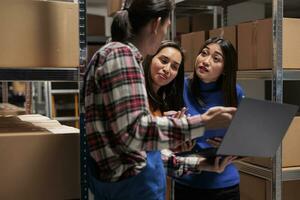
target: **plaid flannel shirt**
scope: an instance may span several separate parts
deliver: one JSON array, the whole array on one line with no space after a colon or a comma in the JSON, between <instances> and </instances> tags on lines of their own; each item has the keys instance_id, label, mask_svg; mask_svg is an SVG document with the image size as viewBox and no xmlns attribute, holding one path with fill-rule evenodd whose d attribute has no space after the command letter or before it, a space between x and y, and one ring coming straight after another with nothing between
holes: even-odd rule
<instances>
[{"instance_id":1,"label":"plaid flannel shirt","mask_svg":"<svg viewBox=\"0 0 300 200\"><path fill-rule=\"evenodd\" d=\"M164 149L162 150L161 151L161 157L163 161L165 169L166 169L168 175L172 177L179 177L189 173L201 173L201 169L199 169L199 163L205 160L205 158L197 156L188 156L186 157L176 156L174 152L168 149Z\"/></svg>"},{"instance_id":2,"label":"plaid flannel shirt","mask_svg":"<svg viewBox=\"0 0 300 200\"><path fill-rule=\"evenodd\" d=\"M187 119L172 119L165 117L155 117L150 114L145 85L144 73L142 66L142 56L134 45L116 42L112 42L99 49L88 66L85 83L85 94L84 98L85 104L86 130L87 138L90 154L97 164L97 176L99 180L110 182L118 181L138 174L146 166L146 155L145 151L158 150L175 147L184 141L204 135L204 127L199 116L192 117Z\"/></svg>"}]
</instances>

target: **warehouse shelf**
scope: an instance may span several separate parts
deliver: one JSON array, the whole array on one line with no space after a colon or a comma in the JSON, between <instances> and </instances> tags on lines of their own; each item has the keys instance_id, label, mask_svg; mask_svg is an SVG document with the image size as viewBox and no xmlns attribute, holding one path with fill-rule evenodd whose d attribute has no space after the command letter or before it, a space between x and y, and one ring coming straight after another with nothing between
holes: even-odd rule
<instances>
[{"instance_id":1,"label":"warehouse shelf","mask_svg":"<svg viewBox=\"0 0 300 200\"><path fill-rule=\"evenodd\" d=\"M51 93L52 94L79 94L79 90L77 89L68 89L70 90L65 89L59 90L60 89L53 90L52 88Z\"/></svg>"},{"instance_id":2,"label":"warehouse shelf","mask_svg":"<svg viewBox=\"0 0 300 200\"><path fill-rule=\"evenodd\" d=\"M287 14L287 7L292 8L299 6L296 1L288 0L247 0L250 2L261 3L266 5L268 4L272 10L272 23L273 65L273 70L239 71L237 74L238 79L253 79L272 80L272 99L279 103L282 103L283 97L283 80L300 80L300 70L289 70L283 69L282 64L283 59L282 56L282 42L283 44L282 35L283 11ZM241 170L253 175L263 177L271 181L271 199L276 200L282 200L282 181L287 180L300 180L300 172L298 168L294 168L282 169L282 148L280 146L273 160L271 169L267 169L254 165L242 162L237 162L237 164ZM171 39L176 39L176 15L180 14L180 15L184 14L191 15L197 13L196 8L203 8L203 6L209 6L216 7L214 10L214 28L217 28L218 15L221 14L222 22L222 26L226 26L227 22L228 6L231 5L246 2L242 0L228 0L230 1L222 0L183 0L177 2L176 8L174 12L171 16L172 20L171 31ZM221 8L223 12L219 13L218 12L217 8Z\"/></svg>"},{"instance_id":3,"label":"warehouse shelf","mask_svg":"<svg viewBox=\"0 0 300 200\"><path fill-rule=\"evenodd\" d=\"M236 161L235 164L239 170L245 173L249 174L262 178L266 180L272 181L272 170L264 167L259 166L245 162L241 161ZM287 168L282 168L282 181L286 181L299 180L300 178L300 167L285 167Z\"/></svg>"},{"instance_id":4,"label":"warehouse shelf","mask_svg":"<svg viewBox=\"0 0 300 200\"><path fill-rule=\"evenodd\" d=\"M28 68L24 69L8 68L0 68L0 80L7 81L12 81L16 80L23 81L79 81L79 73L78 68Z\"/></svg>"},{"instance_id":5,"label":"warehouse shelf","mask_svg":"<svg viewBox=\"0 0 300 200\"><path fill-rule=\"evenodd\" d=\"M99 44L97 45L102 45L106 43L108 39L108 37L104 36L87 36L87 43L91 45L95 45Z\"/></svg>"},{"instance_id":6,"label":"warehouse shelf","mask_svg":"<svg viewBox=\"0 0 300 200\"><path fill-rule=\"evenodd\" d=\"M53 119L60 121L72 121L79 120L79 117L54 117Z\"/></svg>"},{"instance_id":7,"label":"warehouse shelf","mask_svg":"<svg viewBox=\"0 0 300 200\"><path fill-rule=\"evenodd\" d=\"M300 180L300 167L290 167L288 168L283 168L282 171L283 176L282 180L285 181L287 181Z\"/></svg>"},{"instance_id":8,"label":"warehouse shelf","mask_svg":"<svg viewBox=\"0 0 300 200\"><path fill-rule=\"evenodd\" d=\"M249 70L245 71L238 71L237 74L237 78L240 79L258 79L271 80L273 76L273 71L271 70ZM300 70L295 70L285 69L281 72L283 72L283 80L299 80L300 78Z\"/></svg>"},{"instance_id":9,"label":"warehouse shelf","mask_svg":"<svg viewBox=\"0 0 300 200\"><path fill-rule=\"evenodd\" d=\"M175 1L176 3L176 10L179 7L198 7L203 5L218 6L227 6L236 4L248 1L250 0L178 0L180 1Z\"/></svg>"},{"instance_id":10,"label":"warehouse shelf","mask_svg":"<svg viewBox=\"0 0 300 200\"><path fill-rule=\"evenodd\" d=\"M26 81L26 104L24 105L30 104L29 109L25 108L27 113L31 113L32 111L31 107L32 101L32 82L42 83L40 81L52 81L75 82L79 83L80 79L79 68L70 66L62 67L52 67L40 66L39 68L31 66L32 67L18 66L14 68L9 68L5 66L0 66L0 80L5 82L14 81ZM85 0L79 0L79 5L80 15L79 22L80 36L79 34L80 40L79 44L80 46L80 57L74 59L80 60L80 67L84 67L86 63L86 49L85 34L81 34L83 32L85 33L85 19L86 9ZM39 103L38 107L45 110L45 107L47 107L47 103ZM81 174L81 180L73 181L72 182L78 185L78 181L82 181L85 177ZM79 188L75 191L79 193L73 195L85 195L81 190L81 194L77 191ZM81 153L80 164L83 165L83 161L82 160L83 154ZM39 193L38 188L33 187L32 190L36 190L38 195ZM32 198L37 198L35 195L34 197L30 190L29 193ZM60 192L64 192L65 188L60 187ZM76 173L79 173L79 169L74 172L77 175ZM73 151L73 155L77 153L77 151ZM72 116L69 121L74 120ZM76 147L73 144L70 148ZM75 170L77 166L73 165ZM58 176L59 180L63 178ZM79 120L78 116L75 120ZM77 141L73 143L77 145ZM87 200L87 198L79 198L83 199ZM48 180L46 175L45 180ZM75 139L78 139L77 135ZM77 155L73 158L75 158L79 155ZM80 170L81 173L84 170ZM42 174L38 175L42 177ZM71 189L68 187L68 191ZM78 164L76 159L76 164ZM55 167L59 165L54 165ZM29 183L33 183L32 181ZM68 180L69 178L65 179ZM78 198L78 196L75 197Z\"/></svg>"}]
</instances>

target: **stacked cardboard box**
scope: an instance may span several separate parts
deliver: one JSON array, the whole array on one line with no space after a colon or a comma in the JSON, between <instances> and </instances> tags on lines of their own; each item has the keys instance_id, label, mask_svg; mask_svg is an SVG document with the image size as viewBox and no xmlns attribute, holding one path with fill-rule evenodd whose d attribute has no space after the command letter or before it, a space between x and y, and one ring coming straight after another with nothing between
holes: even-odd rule
<instances>
[{"instance_id":1,"label":"stacked cardboard box","mask_svg":"<svg viewBox=\"0 0 300 200\"><path fill-rule=\"evenodd\" d=\"M87 17L87 37L92 36L105 36L105 17L103 16L88 14ZM98 43L88 43L88 56L87 58L88 62L89 62L96 51L101 48L102 44Z\"/></svg>"},{"instance_id":2,"label":"stacked cardboard box","mask_svg":"<svg viewBox=\"0 0 300 200\"><path fill-rule=\"evenodd\" d=\"M283 141L282 146L282 167L286 169L290 167L300 167L300 160L299 156L300 152L299 142L300 138L300 117L295 117L291 124ZM271 185L270 181L254 176L248 174L240 173L241 177L241 200L271 200ZM294 181L284 181L282 193L283 193L283 200L296 200L300 199L300 192L298 188L300 187L300 183L299 179ZM244 162L248 162L252 164L268 168L272 167L271 159L263 158L258 158L250 157L243 160Z\"/></svg>"},{"instance_id":3,"label":"stacked cardboard box","mask_svg":"<svg viewBox=\"0 0 300 200\"><path fill-rule=\"evenodd\" d=\"M204 44L206 38L205 37L205 31L201 31L197 32L194 32L186 34L181 35L181 45L182 47L185 51L185 64L184 62L185 71L190 72L194 71L194 64L196 59L198 55L200 50Z\"/></svg>"},{"instance_id":4,"label":"stacked cardboard box","mask_svg":"<svg viewBox=\"0 0 300 200\"><path fill-rule=\"evenodd\" d=\"M37 200L44 199L48 200L59 199L80 199L80 184L79 133L78 129L62 126L56 121L40 115L24 115L16 117L0 117L0 163L0 175L1 179L0 184L0 199L26 199Z\"/></svg>"},{"instance_id":5,"label":"stacked cardboard box","mask_svg":"<svg viewBox=\"0 0 300 200\"><path fill-rule=\"evenodd\" d=\"M271 69L273 65L273 51L272 32L273 28L271 19L266 19L262 20L258 20L253 22L243 23L238 25L238 65L239 70L260 69ZM282 38L283 42L282 55L283 62L282 67L289 69L300 68L300 59L299 55L300 51L299 44L300 46L300 39L298 35L300 31L300 19L288 18L283 18L283 28Z\"/></svg>"},{"instance_id":6,"label":"stacked cardboard box","mask_svg":"<svg viewBox=\"0 0 300 200\"><path fill-rule=\"evenodd\" d=\"M209 38L216 37L223 37L225 39L230 41L236 50L237 50L237 41L236 30L236 26L227 26L229 27L224 27L216 29L210 30L209 33Z\"/></svg>"},{"instance_id":7,"label":"stacked cardboard box","mask_svg":"<svg viewBox=\"0 0 300 200\"><path fill-rule=\"evenodd\" d=\"M122 6L122 0L107 0L107 15L109 16L113 16L116 12L120 10Z\"/></svg>"},{"instance_id":8,"label":"stacked cardboard box","mask_svg":"<svg viewBox=\"0 0 300 200\"><path fill-rule=\"evenodd\" d=\"M1 34L0 41L1 45L0 54L0 67L20 68L57 67L79 67L79 29L78 4L69 2L47 1L16 1L4 0L0 2L0 20Z\"/></svg>"},{"instance_id":9,"label":"stacked cardboard box","mask_svg":"<svg viewBox=\"0 0 300 200\"><path fill-rule=\"evenodd\" d=\"M271 182L265 179L260 178L255 176L244 173L240 173L241 182L240 183L240 190L241 200L272 200L271 193ZM284 181L282 185L282 200L299 200L300 198L300 181L296 180L294 181Z\"/></svg>"},{"instance_id":10,"label":"stacked cardboard box","mask_svg":"<svg viewBox=\"0 0 300 200\"><path fill-rule=\"evenodd\" d=\"M290 126L285 137L284 138L282 144L282 167L295 167L300 166L300 156L299 158L300 152L300 148L299 144L300 138L300 117L296 116L298 117L295 117ZM264 167L271 168L272 164L271 159L263 158L258 158L250 157L243 160L247 162Z\"/></svg>"},{"instance_id":11,"label":"stacked cardboard box","mask_svg":"<svg viewBox=\"0 0 300 200\"><path fill-rule=\"evenodd\" d=\"M25 114L25 109L8 103L0 103L0 116L4 116L11 115L15 116L16 115L21 115Z\"/></svg>"}]
</instances>

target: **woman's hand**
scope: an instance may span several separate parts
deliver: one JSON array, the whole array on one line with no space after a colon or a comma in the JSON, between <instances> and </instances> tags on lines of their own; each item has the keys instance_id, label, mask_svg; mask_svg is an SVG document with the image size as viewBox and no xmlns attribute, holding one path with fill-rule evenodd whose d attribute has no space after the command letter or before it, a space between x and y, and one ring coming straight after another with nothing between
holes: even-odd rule
<instances>
[{"instance_id":1,"label":"woman's hand","mask_svg":"<svg viewBox=\"0 0 300 200\"><path fill-rule=\"evenodd\" d=\"M223 172L227 165L231 164L233 160L234 160L238 157L234 156L229 156L223 157L217 156L219 157L216 157L213 164L207 161L208 160L203 160L199 162L198 166L198 170L204 171L208 171L212 172L221 173Z\"/></svg>"},{"instance_id":2,"label":"woman's hand","mask_svg":"<svg viewBox=\"0 0 300 200\"><path fill-rule=\"evenodd\" d=\"M187 109L188 108L184 107L179 111L175 111L171 110L172 111L167 111L163 113L165 117L166 116L175 118L179 118L186 117L185 113Z\"/></svg>"},{"instance_id":3,"label":"woman's hand","mask_svg":"<svg viewBox=\"0 0 300 200\"><path fill-rule=\"evenodd\" d=\"M207 112L206 112L201 115L200 116L202 121L205 125L206 129L211 129L209 130L218 129L227 128L229 125L232 119L232 118L236 111L236 108L232 107L227 107L218 106L210 108Z\"/></svg>"},{"instance_id":4,"label":"woman's hand","mask_svg":"<svg viewBox=\"0 0 300 200\"><path fill-rule=\"evenodd\" d=\"M222 138L218 137L213 137L215 138L210 138L205 141L211 145L211 146L215 148L219 148L221 144L222 140Z\"/></svg>"},{"instance_id":5,"label":"woman's hand","mask_svg":"<svg viewBox=\"0 0 300 200\"><path fill-rule=\"evenodd\" d=\"M180 144L180 151L191 151L195 145L196 144L196 140L192 140L184 142L181 146Z\"/></svg>"}]
</instances>

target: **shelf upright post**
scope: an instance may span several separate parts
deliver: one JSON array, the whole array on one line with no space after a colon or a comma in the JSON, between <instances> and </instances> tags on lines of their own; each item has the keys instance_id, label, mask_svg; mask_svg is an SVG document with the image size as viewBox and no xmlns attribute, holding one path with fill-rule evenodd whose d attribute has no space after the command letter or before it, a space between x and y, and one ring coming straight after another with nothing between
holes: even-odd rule
<instances>
[{"instance_id":1,"label":"shelf upright post","mask_svg":"<svg viewBox=\"0 0 300 200\"><path fill-rule=\"evenodd\" d=\"M176 37L176 13L175 9L173 9L170 16L171 22L170 31L169 38L170 40L175 41ZM173 0L174 5L177 3L175 2L177 1Z\"/></svg>"},{"instance_id":2,"label":"shelf upright post","mask_svg":"<svg viewBox=\"0 0 300 200\"><path fill-rule=\"evenodd\" d=\"M87 159L88 153L87 149L88 149L87 145L85 128L83 104L83 98L82 95L79 99L80 119L80 166L81 188L81 200L88 200L88 188L87 167ZM79 39L80 45L79 43L80 51L80 59L79 78L80 82L79 83L79 88L82 88L83 76L84 73L86 69L87 61L87 48L86 27L86 0L80 0L78 1L79 7Z\"/></svg>"},{"instance_id":3,"label":"shelf upright post","mask_svg":"<svg viewBox=\"0 0 300 200\"><path fill-rule=\"evenodd\" d=\"M218 6L213 6L213 27L214 29L218 28Z\"/></svg>"},{"instance_id":4,"label":"shelf upright post","mask_svg":"<svg viewBox=\"0 0 300 200\"><path fill-rule=\"evenodd\" d=\"M272 35L273 43L273 68L272 91L272 100L279 103L282 103L283 93L283 80L282 57L282 32L283 10L283 0L272 0L272 28L273 37ZM282 149L281 144L275 156L272 160L272 189L271 195L273 200L282 200Z\"/></svg>"},{"instance_id":5,"label":"shelf upright post","mask_svg":"<svg viewBox=\"0 0 300 200\"><path fill-rule=\"evenodd\" d=\"M8 103L8 82L4 81L2 83L2 103Z\"/></svg>"},{"instance_id":6,"label":"shelf upright post","mask_svg":"<svg viewBox=\"0 0 300 200\"><path fill-rule=\"evenodd\" d=\"M228 6L227 5L223 5L222 10L223 11L222 16L222 26L227 26L228 24Z\"/></svg>"},{"instance_id":7,"label":"shelf upright post","mask_svg":"<svg viewBox=\"0 0 300 200\"><path fill-rule=\"evenodd\" d=\"M31 114L32 112L32 82L26 82L25 85L25 110L26 114Z\"/></svg>"}]
</instances>

